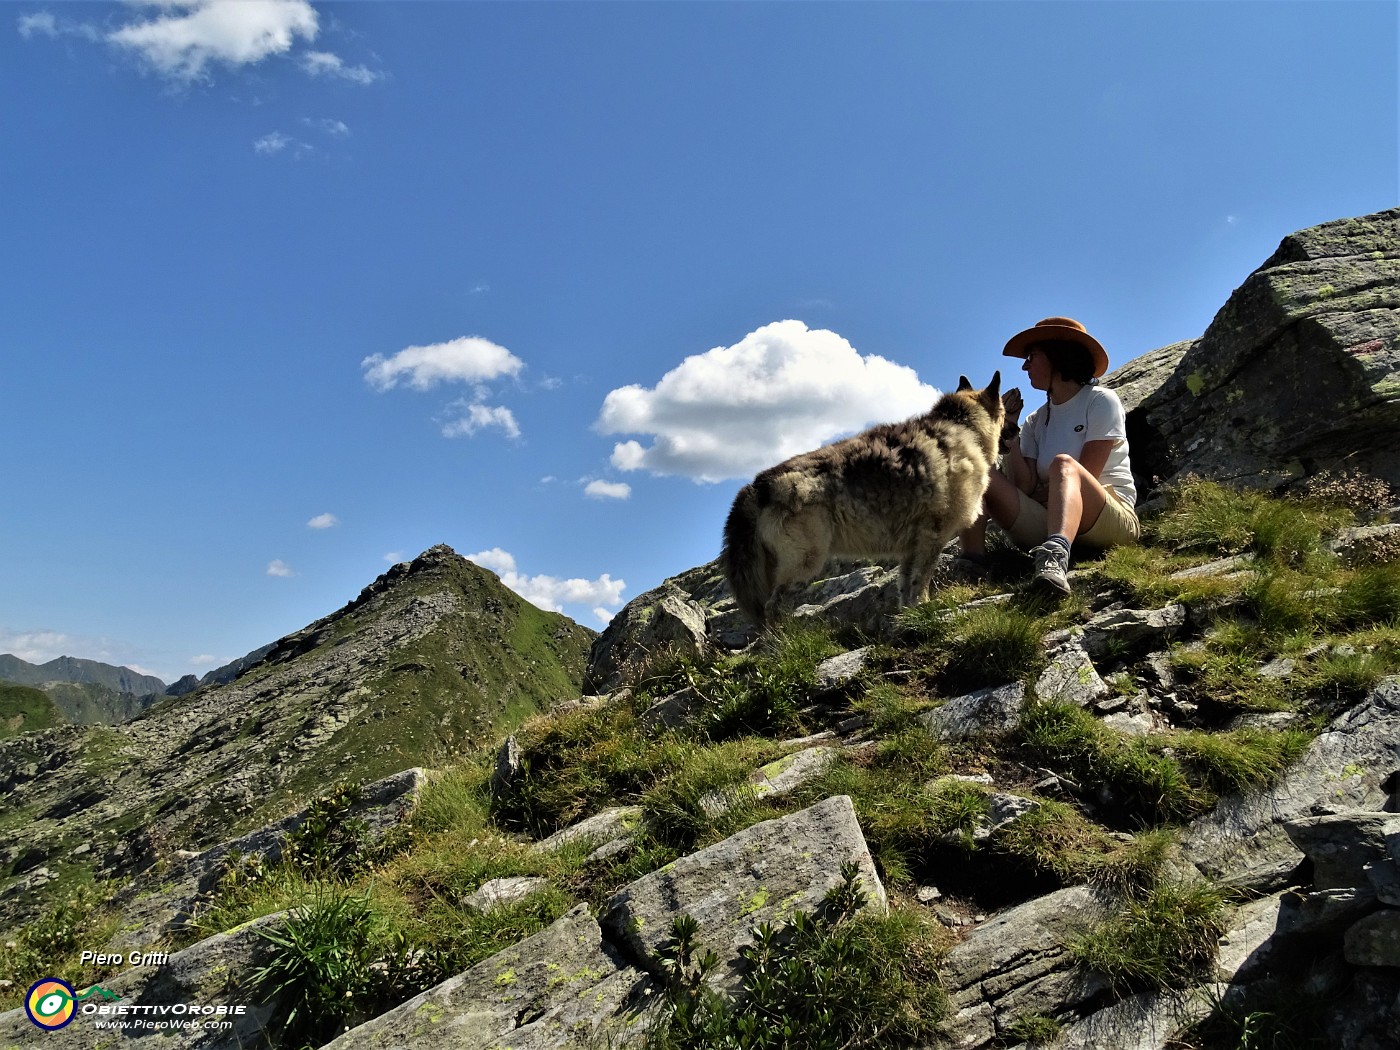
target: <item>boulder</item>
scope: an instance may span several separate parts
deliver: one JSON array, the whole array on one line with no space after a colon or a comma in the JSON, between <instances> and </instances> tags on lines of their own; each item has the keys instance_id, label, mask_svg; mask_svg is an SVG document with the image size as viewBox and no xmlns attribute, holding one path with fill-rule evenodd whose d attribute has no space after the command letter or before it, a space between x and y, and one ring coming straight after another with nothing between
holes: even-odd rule
<instances>
[{"instance_id":1,"label":"boulder","mask_svg":"<svg viewBox=\"0 0 1400 1050\"><path fill-rule=\"evenodd\" d=\"M608 853L616 852L620 845L630 844L636 837L643 823L643 811L641 806L610 807L574 824L535 844L532 848L538 851L553 852L573 843L583 843L595 851L588 859L595 859L597 850L612 847Z\"/></svg>"},{"instance_id":2,"label":"boulder","mask_svg":"<svg viewBox=\"0 0 1400 1050\"><path fill-rule=\"evenodd\" d=\"M752 928L759 923L783 924L797 911L817 912L827 891L841 884L841 865L848 861L856 863L870 906L885 910L886 896L848 796L834 796L807 809L749 827L722 842L678 860L630 884L606 902L599 923L627 955L658 977L664 973L661 949L671 935L673 918L684 912L698 921L697 951L713 950L721 961L708 979L717 990L731 994L738 988L743 964L738 952L752 941Z\"/></svg>"},{"instance_id":3,"label":"boulder","mask_svg":"<svg viewBox=\"0 0 1400 1050\"><path fill-rule=\"evenodd\" d=\"M729 810L738 800L785 794L818 777L828 769L840 753L840 748L818 745L791 754L767 764L751 774L747 782L736 790L723 790L706 793L698 802L702 810L711 816L716 816Z\"/></svg>"},{"instance_id":4,"label":"boulder","mask_svg":"<svg viewBox=\"0 0 1400 1050\"><path fill-rule=\"evenodd\" d=\"M535 1050L602 1045L623 1046L638 1039L645 1025L651 981L644 973L625 964L604 938L586 905L579 905L547 928L329 1042L325 1050L413 1050L485 1050L496 1047Z\"/></svg>"},{"instance_id":5,"label":"boulder","mask_svg":"<svg viewBox=\"0 0 1400 1050\"><path fill-rule=\"evenodd\" d=\"M1267 788L1226 796L1213 812L1191 823L1182 839L1182 854L1207 876L1253 889L1282 888L1304 855L1289 838L1283 825L1298 818L1336 813L1374 812L1389 809L1390 797L1384 786L1400 767L1400 679L1392 678L1384 680L1361 704L1337 717L1278 782Z\"/></svg>"},{"instance_id":6,"label":"boulder","mask_svg":"<svg viewBox=\"0 0 1400 1050\"><path fill-rule=\"evenodd\" d=\"M1061 890L998 914L980 926L950 951L941 970L952 1012L942 1030L948 1045L956 1050L974 1050L995 1045L1019 1018L1033 1014L1062 1015L1106 992L1104 979L1078 970L1066 945L1109 915L1108 904L1087 887L1079 886Z\"/></svg>"},{"instance_id":7,"label":"boulder","mask_svg":"<svg viewBox=\"0 0 1400 1050\"><path fill-rule=\"evenodd\" d=\"M1313 863L1313 885L1319 890L1367 887L1370 871L1388 860L1387 839L1400 840L1400 813L1352 813L1303 818L1285 823L1284 829L1288 836Z\"/></svg>"},{"instance_id":8,"label":"boulder","mask_svg":"<svg viewBox=\"0 0 1400 1050\"><path fill-rule=\"evenodd\" d=\"M1210 478L1276 485L1340 465L1400 484L1400 211L1393 209L1361 217L1339 220L1294 233L1233 294L1199 340L1161 348L1108 375L1103 381L1123 397L1134 466L1144 492L1157 476L1165 480L1191 473Z\"/></svg>"},{"instance_id":9,"label":"boulder","mask_svg":"<svg viewBox=\"0 0 1400 1050\"><path fill-rule=\"evenodd\" d=\"M1069 703L1085 708L1110 695L1111 691L1099 674L1081 641L1075 640L1052 654L1050 664L1041 675L1035 686L1035 693L1040 700Z\"/></svg>"},{"instance_id":10,"label":"boulder","mask_svg":"<svg viewBox=\"0 0 1400 1050\"><path fill-rule=\"evenodd\" d=\"M1027 702L1025 687L1020 682L1007 685L985 689L950 700L938 708L919 716L920 720L935 738L947 742L975 739L984 735L1010 731L1018 724Z\"/></svg>"},{"instance_id":11,"label":"boulder","mask_svg":"<svg viewBox=\"0 0 1400 1050\"><path fill-rule=\"evenodd\" d=\"M629 602L614 618L593 644L583 682L584 692L601 693L617 689L627 684L629 678L644 670L647 662L669 656L692 657L701 655L709 650L705 607L683 588L682 583L695 576L701 570L695 570L676 580L671 580Z\"/></svg>"}]
</instances>

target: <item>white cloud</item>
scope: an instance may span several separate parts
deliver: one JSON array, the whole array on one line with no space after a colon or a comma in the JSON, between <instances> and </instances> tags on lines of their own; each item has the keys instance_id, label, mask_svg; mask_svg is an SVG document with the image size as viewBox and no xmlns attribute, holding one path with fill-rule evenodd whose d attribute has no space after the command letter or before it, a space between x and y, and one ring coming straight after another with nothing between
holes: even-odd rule
<instances>
[{"instance_id":1,"label":"white cloud","mask_svg":"<svg viewBox=\"0 0 1400 1050\"><path fill-rule=\"evenodd\" d=\"M7 653L30 663L45 663L60 656L68 655L84 645L79 640L60 632L44 629L16 632L0 629L0 653Z\"/></svg>"},{"instance_id":2,"label":"white cloud","mask_svg":"<svg viewBox=\"0 0 1400 1050\"><path fill-rule=\"evenodd\" d=\"M617 613L600 607L592 609L594 614L603 626L609 624Z\"/></svg>"},{"instance_id":3,"label":"white cloud","mask_svg":"<svg viewBox=\"0 0 1400 1050\"><path fill-rule=\"evenodd\" d=\"M154 5L160 13L110 32L107 39L118 47L128 49L161 74L178 80L193 81L205 76L208 65L218 62L233 67L254 64L268 57L289 52L298 37L313 41L318 32L318 17L308 0L159 0Z\"/></svg>"},{"instance_id":4,"label":"white cloud","mask_svg":"<svg viewBox=\"0 0 1400 1050\"><path fill-rule=\"evenodd\" d=\"M262 154L274 154L282 151L295 141L280 131L274 131L254 141L253 146L255 152Z\"/></svg>"},{"instance_id":5,"label":"white cloud","mask_svg":"<svg viewBox=\"0 0 1400 1050\"><path fill-rule=\"evenodd\" d=\"M312 76L327 76L347 80L364 85L372 84L383 76L363 66L349 66L338 56L332 53L313 51L305 53L302 57L302 69Z\"/></svg>"},{"instance_id":6,"label":"white cloud","mask_svg":"<svg viewBox=\"0 0 1400 1050\"><path fill-rule=\"evenodd\" d=\"M631 493L631 488L628 484L595 480L588 483L584 490L586 496L597 499L612 499L625 500L629 498Z\"/></svg>"},{"instance_id":7,"label":"white cloud","mask_svg":"<svg viewBox=\"0 0 1400 1050\"><path fill-rule=\"evenodd\" d=\"M307 522L307 527L314 529L321 530L328 529L337 526L340 522L337 516L330 513L324 513L314 517Z\"/></svg>"},{"instance_id":8,"label":"white cloud","mask_svg":"<svg viewBox=\"0 0 1400 1050\"><path fill-rule=\"evenodd\" d=\"M276 577L290 577L296 575L291 567L279 559L276 559L269 563L266 569L266 575Z\"/></svg>"},{"instance_id":9,"label":"white cloud","mask_svg":"<svg viewBox=\"0 0 1400 1050\"><path fill-rule=\"evenodd\" d=\"M397 564L403 560L403 555L401 551L394 551L386 553L383 557L384 561L393 564Z\"/></svg>"},{"instance_id":10,"label":"white cloud","mask_svg":"<svg viewBox=\"0 0 1400 1050\"><path fill-rule=\"evenodd\" d=\"M480 382L519 373L524 363L507 349L480 337L461 337L450 341L426 346L410 346L388 358L377 353L361 361L367 383L379 392L395 388L406 376L409 387L427 391L441 382Z\"/></svg>"},{"instance_id":11,"label":"white cloud","mask_svg":"<svg viewBox=\"0 0 1400 1050\"><path fill-rule=\"evenodd\" d=\"M331 118L314 119L310 118L302 118L302 124L320 131L332 137L341 138L347 137L351 134L348 125L342 121Z\"/></svg>"},{"instance_id":12,"label":"white cloud","mask_svg":"<svg viewBox=\"0 0 1400 1050\"><path fill-rule=\"evenodd\" d=\"M488 427L499 427L511 438L518 438L520 434L519 427L511 410L502 406L488 406L480 402L460 402L453 402L451 408L464 414L442 425L441 430L442 436L451 438L475 435L478 430Z\"/></svg>"},{"instance_id":13,"label":"white cloud","mask_svg":"<svg viewBox=\"0 0 1400 1050\"><path fill-rule=\"evenodd\" d=\"M189 665L196 667L205 667L214 666L220 663L219 659L215 656L211 654L201 654L190 658Z\"/></svg>"},{"instance_id":14,"label":"white cloud","mask_svg":"<svg viewBox=\"0 0 1400 1050\"><path fill-rule=\"evenodd\" d=\"M57 22L54 16L46 11L37 13L21 15L18 20L18 30L21 36L27 39L36 34L53 37L59 34Z\"/></svg>"},{"instance_id":15,"label":"white cloud","mask_svg":"<svg viewBox=\"0 0 1400 1050\"><path fill-rule=\"evenodd\" d=\"M48 12L21 15L17 21L18 30L21 36L27 39L37 35L54 38L62 36L77 36L95 42L101 39L101 33L96 27L88 23L76 22L66 18L58 18Z\"/></svg>"},{"instance_id":16,"label":"white cloud","mask_svg":"<svg viewBox=\"0 0 1400 1050\"><path fill-rule=\"evenodd\" d=\"M595 429L604 434L637 433L653 437L649 446L632 439L615 444L611 464L622 471L644 469L660 475L678 475L709 482L748 476L788 457L876 422L897 421L929 410L939 391L921 382L914 370L873 355L862 356L841 335L787 319L759 328L734 345L687 357L652 389L632 385L612 390L605 399Z\"/></svg>"},{"instance_id":17,"label":"white cloud","mask_svg":"<svg viewBox=\"0 0 1400 1050\"><path fill-rule=\"evenodd\" d=\"M466 555L467 559L496 573L505 586L538 607L547 611L564 612L563 605L582 605L591 607L595 615L612 617L602 606L619 605L626 581L613 579L606 573L593 580L577 578L561 579L546 575L529 576L519 573L514 556L498 547L473 554Z\"/></svg>"}]
</instances>

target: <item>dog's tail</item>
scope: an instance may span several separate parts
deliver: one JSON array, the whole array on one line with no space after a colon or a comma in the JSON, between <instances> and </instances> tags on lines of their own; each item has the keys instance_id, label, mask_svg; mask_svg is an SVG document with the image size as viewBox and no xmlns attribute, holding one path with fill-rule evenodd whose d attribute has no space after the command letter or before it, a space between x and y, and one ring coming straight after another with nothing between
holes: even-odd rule
<instances>
[{"instance_id":1,"label":"dog's tail","mask_svg":"<svg viewBox=\"0 0 1400 1050\"><path fill-rule=\"evenodd\" d=\"M739 607L761 630L764 626L766 604L773 591L771 558L758 536L759 499L753 484L747 484L738 492L724 527L724 541L720 559L724 575Z\"/></svg>"}]
</instances>

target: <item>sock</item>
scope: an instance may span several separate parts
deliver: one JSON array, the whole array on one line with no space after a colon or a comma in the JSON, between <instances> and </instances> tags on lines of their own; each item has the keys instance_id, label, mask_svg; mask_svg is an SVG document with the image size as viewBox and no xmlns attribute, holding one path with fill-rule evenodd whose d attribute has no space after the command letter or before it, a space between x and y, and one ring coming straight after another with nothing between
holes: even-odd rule
<instances>
[{"instance_id":1,"label":"sock","mask_svg":"<svg viewBox=\"0 0 1400 1050\"><path fill-rule=\"evenodd\" d=\"M1062 534L1051 534L1045 542L1046 545L1053 544L1057 544L1063 547L1067 560L1069 556L1071 547L1071 542L1067 537Z\"/></svg>"}]
</instances>

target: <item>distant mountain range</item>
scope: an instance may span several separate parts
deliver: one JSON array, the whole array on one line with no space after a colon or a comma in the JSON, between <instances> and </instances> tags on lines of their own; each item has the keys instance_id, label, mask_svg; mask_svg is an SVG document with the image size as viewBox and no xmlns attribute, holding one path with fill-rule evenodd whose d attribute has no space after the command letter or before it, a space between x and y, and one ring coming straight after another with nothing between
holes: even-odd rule
<instances>
[{"instance_id":1,"label":"distant mountain range","mask_svg":"<svg viewBox=\"0 0 1400 1050\"><path fill-rule=\"evenodd\" d=\"M56 682L87 684L103 686L118 692L142 696L165 693L166 683L159 678L141 674L125 666L118 667L94 661L63 656L43 664L35 665L9 654L1 654L0 659L0 680L22 685L39 686Z\"/></svg>"}]
</instances>

